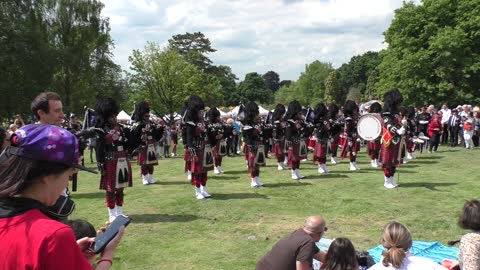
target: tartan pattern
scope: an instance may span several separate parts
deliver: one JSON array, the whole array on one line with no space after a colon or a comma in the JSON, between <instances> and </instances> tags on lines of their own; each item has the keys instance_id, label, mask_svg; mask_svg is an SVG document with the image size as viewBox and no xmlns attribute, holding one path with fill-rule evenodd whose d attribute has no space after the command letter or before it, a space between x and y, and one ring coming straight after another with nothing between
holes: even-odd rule
<instances>
[{"instance_id":1,"label":"tartan pattern","mask_svg":"<svg viewBox=\"0 0 480 270\"><path fill-rule=\"evenodd\" d=\"M360 149L360 142L357 141L356 138L351 138L352 142L353 140L351 148L348 144L349 139L345 139L342 146L341 157L341 158L345 158L346 157L348 152L352 155L353 152L358 153Z\"/></svg>"},{"instance_id":2,"label":"tartan pattern","mask_svg":"<svg viewBox=\"0 0 480 270\"><path fill-rule=\"evenodd\" d=\"M187 150L185 150L184 153L184 157L185 165L184 172L188 172L186 171L190 170L191 163L190 158L190 152Z\"/></svg>"},{"instance_id":3,"label":"tartan pattern","mask_svg":"<svg viewBox=\"0 0 480 270\"><path fill-rule=\"evenodd\" d=\"M246 147L247 149L248 158L247 159L248 172L250 173L251 178L258 176L260 171L259 167L256 163L255 161L257 152L256 149L251 149L250 147Z\"/></svg>"},{"instance_id":4,"label":"tartan pattern","mask_svg":"<svg viewBox=\"0 0 480 270\"><path fill-rule=\"evenodd\" d=\"M109 192L113 192L117 189L115 187L116 185L116 180L117 160L120 158L126 158L127 160L128 172L128 186L131 187L132 185L132 171L130 162L128 160L127 154L124 152L114 153L114 158L111 160L106 162L105 166L106 170L105 175L101 175L100 187L98 188L105 190Z\"/></svg>"},{"instance_id":5,"label":"tartan pattern","mask_svg":"<svg viewBox=\"0 0 480 270\"><path fill-rule=\"evenodd\" d=\"M283 162L285 159L285 153L283 152L284 150L285 145L285 141L283 140L281 141L275 142L273 146L272 147L272 151L275 155L277 160L277 162Z\"/></svg>"},{"instance_id":6,"label":"tartan pattern","mask_svg":"<svg viewBox=\"0 0 480 270\"><path fill-rule=\"evenodd\" d=\"M318 142L316 142L313 154L313 160L316 161L324 160L326 159L327 149L327 144Z\"/></svg>"},{"instance_id":7,"label":"tartan pattern","mask_svg":"<svg viewBox=\"0 0 480 270\"><path fill-rule=\"evenodd\" d=\"M292 150L289 149L288 154L288 166L292 169L298 169L300 164L300 161L307 157L302 157L299 155L300 151L300 144L293 144L292 146Z\"/></svg>"},{"instance_id":8,"label":"tartan pattern","mask_svg":"<svg viewBox=\"0 0 480 270\"><path fill-rule=\"evenodd\" d=\"M380 139L377 139L373 141L369 141L367 144L367 152L369 156L370 156L375 153L378 153L377 149L378 150L380 150Z\"/></svg>"},{"instance_id":9,"label":"tartan pattern","mask_svg":"<svg viewBox=\"0 0 480 270\"><path fill-rule=\"evenodd\" d=\"M220 145L219 141L216 146L212 148L212 154L214 158L214 165L217 166L221 166L223 156L219 155L219 146L220 148L219 143Z\"/></svg>"},{"instance_id":10,"label":"tartan pattern","mask_svg":"<svg viewBox=\"0 0 480 270\"><path fill-rule=\"evenodd\" d=\"M107 191L106 193L105 200L105 204L108 208L112 209L116 206L114 205L123 206L124 197L123 188L119 189L116 189L118 190L111 192Z\"/></svg>"},{"instance_id":11,"label":"tartan pattern","mask_svg":"<svg viewBox=\"0 0 480 270\"><path fill-rule=\"evenodd\" d=\"M331 139L332 139L330 143L331 155L332 157L336 157L337 155L337 150L339 145L340 135L341 134L336 134L334 135L333 135Z\"/></svg>"},{"instance_id":12,"label":"tartan pattern","mask_svg":"<svg viewBox=\"0 0 480 270\"><path fill-rule=\"evenodd\" d=\"M200 185L205 186L208 179L207 176L207 172L203 172L205 173L192 173L192 182L191 180L192 185L197 186L195 187L200 187Z\"/></svg>"},{"instance_id":13,"label":"tartan pattern","mask_svg":"<svg viewBox=\"0 0 480 270\"><path fill-rule=\"evenodd\" d=\"M390 168L394 167L399 164L398 160L398 157L399 145L390 144L390 146L386 147L382 144L381 150L380 153L380 157L382 165L382 168Z\"/></svg>"}]
</instances>

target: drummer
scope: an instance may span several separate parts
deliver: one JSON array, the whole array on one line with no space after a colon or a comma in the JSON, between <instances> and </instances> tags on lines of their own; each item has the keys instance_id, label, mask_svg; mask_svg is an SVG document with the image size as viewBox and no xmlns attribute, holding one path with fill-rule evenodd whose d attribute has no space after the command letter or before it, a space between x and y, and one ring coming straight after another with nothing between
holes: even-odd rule
<instances>
[{"instance_id":1,"label":"drummer","mask_svg":"<svg viewBox=\"0 0 480 270\"><path fill-rule=\"evenodd\" d=\"M379 166L379 155L381 143L380 144L381 138L379 135L376 139L368 141L367 146L367 152L370 157L371 161L371 167L376 168L380 167ZM381 113L382 109L381 103L375 102L369 106L368 112L372 114L374 113L378 115Z\"/></svg>"}]
</instances>

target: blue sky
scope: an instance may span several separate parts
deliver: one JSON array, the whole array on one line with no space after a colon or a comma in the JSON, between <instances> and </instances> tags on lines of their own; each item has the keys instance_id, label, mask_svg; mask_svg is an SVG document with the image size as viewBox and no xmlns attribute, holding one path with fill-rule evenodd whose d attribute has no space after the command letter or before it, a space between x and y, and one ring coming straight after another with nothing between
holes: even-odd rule
<instances>
[{"instance_id":1,"label":"blue sky","mask_svg":"<svg viewBox=\"0 0 480 270\"><path fill-rule=\"evenodd\" d=\"M129 70L128 57L134 49L143 49L148 40L164 46L173 35L199 31L205 34L217 52L208 55L215 65L225 65L230 66L239 79L243 80L246 73L255 72L262 74L272 70L279 74L281 80L297 80L307 64L316 60L332 63L335 68L348 61L351 57L369 51L378 51L386 47L382 33L387 29L394 15L394 10L402 6L402 0L248 0L177 0L173 1L159 0L101 0L105 5L102 15L110 18L111 34L115 44L114 61L122 66L124 70Z\"/></svg>"}]
</instances>

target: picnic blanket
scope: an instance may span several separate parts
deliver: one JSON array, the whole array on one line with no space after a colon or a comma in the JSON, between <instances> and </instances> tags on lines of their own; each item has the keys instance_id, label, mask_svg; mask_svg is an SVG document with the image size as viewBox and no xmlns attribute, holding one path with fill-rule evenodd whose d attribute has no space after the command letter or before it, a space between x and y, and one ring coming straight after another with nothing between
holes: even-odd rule
<instances>
[{"instance_id":1,"label":"picnic blanket","mask_svg":"<svg viewBox=\"0 0 480 270\"><path fill-rule=\"evenodd\" d=\"M416 256L429 258L438 263L441 264L443 259L450 259L457 260L458 248L454 247L448 247L444 246L438 242L414 241L411 250L410 248L410 253ZM369 253L372 257L377 264L381 259L384 248L381 244L376 247L368 250ZM333 240L331 239L322 239L316 243L320 250L327 251L329 247ZM321 263L314 259L313 264L314 270L320 270Z\"/></svg>"},{"instance_id":2,"label":"picnic blanket","mask_svg":"<svg viewBox=\"0 0 480 270\"><path fill-rule=\"evenodd\" d=\"M438 242L413 241L413 245L411 249L410 248L410 253L416 256L429 258L438 263L441 264L443 259L450 259L457 260L458 248L454 247L448 247L444 246ZM381 259L382 255L381 255L384 248L382 245L378 245L378 246L372 249L368 250L369 253L372 257L377 264Z\"/></svg>"}]
</instances>

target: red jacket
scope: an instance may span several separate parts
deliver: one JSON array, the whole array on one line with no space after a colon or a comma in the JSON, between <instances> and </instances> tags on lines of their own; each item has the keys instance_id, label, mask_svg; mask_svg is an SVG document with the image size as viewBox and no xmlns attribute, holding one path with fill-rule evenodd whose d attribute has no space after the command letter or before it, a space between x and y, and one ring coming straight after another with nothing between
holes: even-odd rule
<instances>
[{"instance_id":1,"label":"red jacket","mask_svg":"<svg viewBox=\"0 0 480 270\"><path fill-rule=\"evenodd\" d=\"M440 120L436 121L435 122L433 117L429 124L428 129L428 133L429 137L431 137L435 134L433 133L438 133L442 131L442 127L443 128Z\"/></svg>"}]
</instances>

